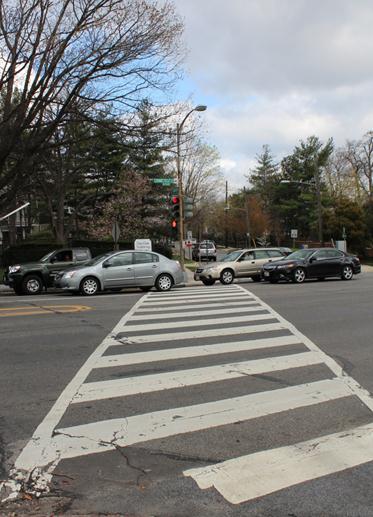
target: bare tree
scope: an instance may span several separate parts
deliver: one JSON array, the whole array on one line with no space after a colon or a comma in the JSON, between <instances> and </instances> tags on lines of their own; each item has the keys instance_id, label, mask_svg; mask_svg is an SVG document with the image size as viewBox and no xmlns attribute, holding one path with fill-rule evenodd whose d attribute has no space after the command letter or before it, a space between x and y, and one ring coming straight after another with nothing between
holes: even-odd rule
<instances>
[{"instance_id":1,"label":"bare tree","mask_svg":"<svg viewBox=\"0 0 373 517\"><path fill-rule=\"evenodd\" d=\"M349 163L357 183L368 197L371 201L373 198L373 132L367 132L361 140L354 142L347 142L345 156Z\"/></svg>"},{"instance_id":2,"label":"bare tree","mask_svg":"<svg viewBox=\"0 0 373 517\"><path fill-rule=\"evenodd\" d=\"M72 113L78 112L88 118L93 114L110 106L111 113L116 115L133 108L148 87L166 89L175 77L180 56L179 36L182 30L182 25L174 10L173 4L167 0L161 3L154 0L63 0L56 2L52 0L1 0L0 9L0 202L13 197L15 192L22 184L37 154L49 141L59 125Z\"/></svg>"}]
</instances>

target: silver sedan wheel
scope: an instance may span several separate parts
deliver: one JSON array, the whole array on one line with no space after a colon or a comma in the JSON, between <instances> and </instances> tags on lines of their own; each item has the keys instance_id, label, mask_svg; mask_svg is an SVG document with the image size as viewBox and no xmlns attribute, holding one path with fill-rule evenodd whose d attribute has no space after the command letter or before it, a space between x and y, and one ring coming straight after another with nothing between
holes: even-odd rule
<instances>
[{"instance_id":1,"label":"silver sedan wheel","mask_svg":"<svg viewBox=\"0 0 373 517\"><path fill-rule=\"evenodd\" d=\"M351 280L353 276L353 271L351 267L347 265L343 267L342 274L342 279L347 280Z\"/></svg>"},{"instance_id":2,"label":"silver sedan wheel","mask_svg":"<svg viewBox=\"0 0 373 517\"><path fill-rule=\"evenodd\" d=\"M97 280L93 278L88 278L84 280L83 281L81 285L81 290L84 295L90 296L96 294L99 288Z\"/></svg>"},{"instance_id":3,"label":"silver sedan wheel","mask_svg":"<svg viewBox=\"0 0 373 517\"><path fill-rule=\"evenodd\" d=\"M168 291L171 289L172 285L172 281L169 275L165 274L159 276L156 283L156 287L158 291Z\"/></svg>"}]
</instances>

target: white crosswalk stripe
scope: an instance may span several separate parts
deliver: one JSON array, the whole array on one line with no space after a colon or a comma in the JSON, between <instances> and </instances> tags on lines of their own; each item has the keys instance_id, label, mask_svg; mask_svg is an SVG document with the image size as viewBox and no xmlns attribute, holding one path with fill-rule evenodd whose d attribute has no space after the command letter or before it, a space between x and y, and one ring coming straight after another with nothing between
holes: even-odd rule
<instances>
[{"instance_id":1,"label":"white crosswalk stripe","mask_svg":"<svg viewBox=\"0 0 373 517\"><path fill-rule=\"evenodd\" d=\"M40 468L50 476L60 460L84 456L161 438L199 432L274 415L280 419L287 412L354 397L373 411L373 403L369 394L344 372L338 364L295 328L254 295L237 285L222 287L182 289L163 294L147 293L119 323L95 351L68 385L15 462L15 469L20 475ZM230 503L237 504L309 480L373 460L373 415L371 424L284 446L231 457L219 463L185 471L184 475L193 479L201 490L213 487ZM329 372L329 377L310 382L229 397L229 391L208 401L198 398L192 404L149 411L128 416L120 414L113 418L67 426L60 424L62 418L81 403L105 401L106 405L121 398L156 395L161 399L171 390L191 393L192 386L210 387L240 379L248 383L255 376L281 374L286 377L296 371L305 371L313 367L322 367ZM136 366L150 372L153 364L157 373L136 372ZM185 367L179 360L189 361Z\"/></svg>"}]
</instances>

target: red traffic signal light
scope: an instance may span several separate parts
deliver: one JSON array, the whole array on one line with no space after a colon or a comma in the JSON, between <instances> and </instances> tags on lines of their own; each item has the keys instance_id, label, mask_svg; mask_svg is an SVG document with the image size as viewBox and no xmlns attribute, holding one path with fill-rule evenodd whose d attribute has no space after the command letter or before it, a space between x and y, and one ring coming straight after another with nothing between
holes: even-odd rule
<instances>
[{"instance_id":1,"label":"red traffic signal light","mask_svg":"<svg viewBox=\"0 0 373 517\"><path fill-rule=\"evenodd\" d=\"M172 228L175 229L177 228L177 222L174 218L174 220L172 220L171 225Z\"/></svg>"},{"instance_id":2,"label":"red traffic signal light","mask_svg":"<svg viewBox=\"0 0 373 517\"><path fill-rule=\"evenodd\" d=\"M172 196L171 200L173 205L179 204L179 196Z\"/></svg>"}]
</instances>

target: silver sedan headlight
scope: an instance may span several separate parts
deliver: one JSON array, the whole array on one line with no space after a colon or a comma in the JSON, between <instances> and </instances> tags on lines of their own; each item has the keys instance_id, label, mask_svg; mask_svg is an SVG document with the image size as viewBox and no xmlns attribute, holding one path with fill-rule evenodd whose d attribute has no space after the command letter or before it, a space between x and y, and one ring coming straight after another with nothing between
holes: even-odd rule
<instances>
[{"instance_id":1,"label":"silver sedan headlight","mask_svg":"<svg viewBox=\"0 0 373 517\"><path fill-rule=\"evenodd\" d=\"M63 274L65 275L63 275L65 279L69 279L73 277L76 273L76 271L69 271L65 273Z\"/></svg>"}]
</instances>

